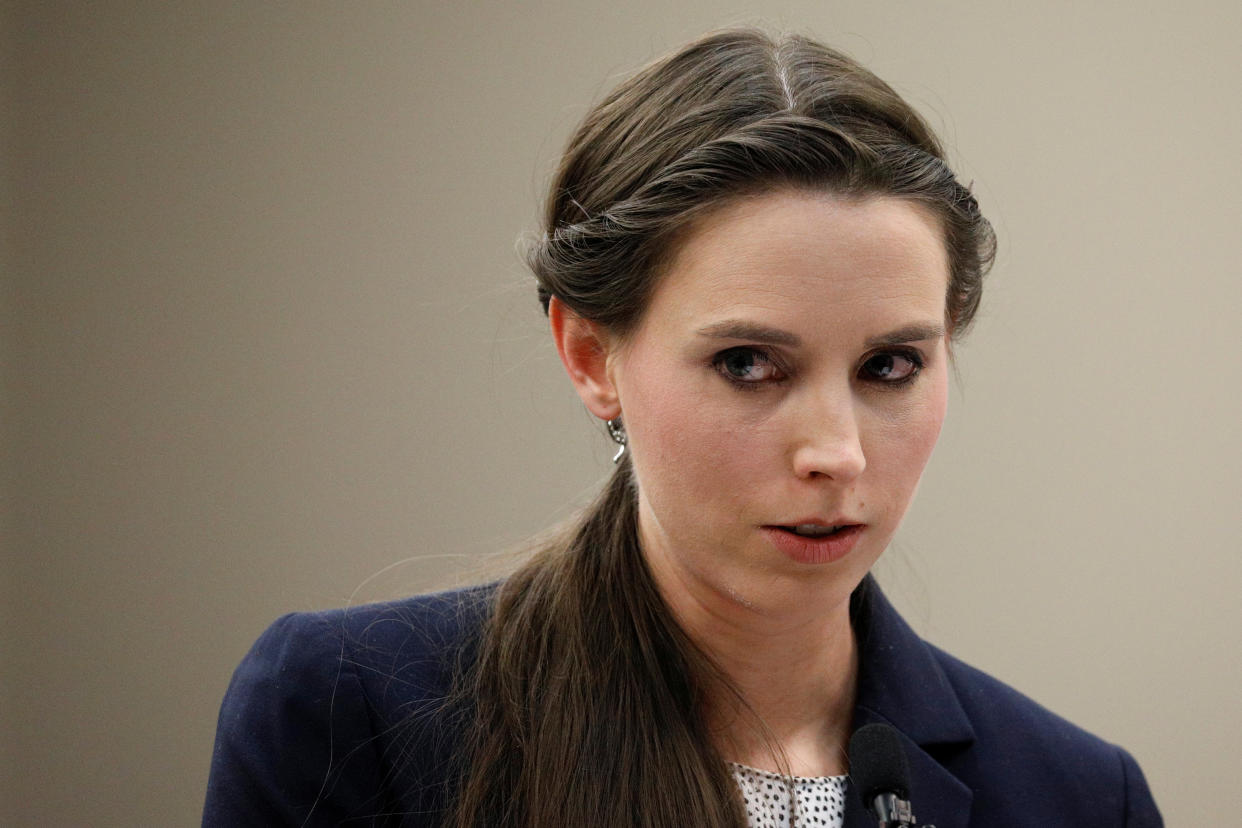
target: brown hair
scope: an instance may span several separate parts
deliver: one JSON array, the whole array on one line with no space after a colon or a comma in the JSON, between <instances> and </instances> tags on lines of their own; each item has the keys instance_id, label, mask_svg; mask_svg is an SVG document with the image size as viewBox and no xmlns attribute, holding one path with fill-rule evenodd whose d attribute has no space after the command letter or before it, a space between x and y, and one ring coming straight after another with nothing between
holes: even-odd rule
<instances>
[{"instance_id":1,"label":"brown hair","mask_svg":"<svg viewBox=\"0 0 1242 828\"><path fill-rule=\"evenodd\" d=\"M994 255L994 237L972 194L956 180L935 137L919 115L886 84L850 58L801 36L773 39L755 30L731 30L707 35L639 71L593 108L572 138L551 187L542 237L527 251L544 310L554 295L576 313L623 337L635 328L679 232L707 212L745 195L792 187L856 198L881 194L917 202L939 221L950 267L944 314L954 337L966 331L978 307L983 277ZM639 550L635 485L628 457L621 462L602 493L558 539L547 543L500 586L473 665L458 687L473 711L449 824L457 828L561 826L733 826L745 828L740 796L700 714L704 687L724 677L680 629L663 602Z\"/></svg>"}]
</instances>

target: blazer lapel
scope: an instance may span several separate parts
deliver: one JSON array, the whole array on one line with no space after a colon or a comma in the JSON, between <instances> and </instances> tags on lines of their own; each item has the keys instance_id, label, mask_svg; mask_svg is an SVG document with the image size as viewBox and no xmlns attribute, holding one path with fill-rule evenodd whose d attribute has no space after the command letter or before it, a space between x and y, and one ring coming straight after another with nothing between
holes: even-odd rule
<instances>
[{"instance_id":1,"label":"blazer lapel","mask_svg":"<svg viewBox=\"0 0 1242 828\"><path fill-rule=\"evenodd\" d=\"M870 575L855 593L851 609L852 620L859 647L859 676L853 728L877 721L893 726L902 740L910 768L910 800L918 825L939 828L968 828L972 798L971 789L945 768L936 756L968 749L975 739L973 729L930 647L911 630L885 598ZM846 828L874 828L876 822L864 806L855 788L851 787L844 822Z\"/></svg>"}]
</instances>

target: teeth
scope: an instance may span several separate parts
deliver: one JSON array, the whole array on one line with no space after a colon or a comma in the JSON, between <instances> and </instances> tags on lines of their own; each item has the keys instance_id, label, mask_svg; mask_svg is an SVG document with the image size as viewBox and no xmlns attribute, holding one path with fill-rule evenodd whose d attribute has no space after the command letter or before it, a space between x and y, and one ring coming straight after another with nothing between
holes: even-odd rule
<instances>
[{"instance_id":1,"label":"teeth","mask_svg":"<svg viewBox=\"0 0 1242 828\"><path fill-rule=\"evenodd\" d=\"M841 527L827 527L811 524L802 524L793 528L796 534L807 536L824 536L838 531Z\"/></svg>"}]
</instances>

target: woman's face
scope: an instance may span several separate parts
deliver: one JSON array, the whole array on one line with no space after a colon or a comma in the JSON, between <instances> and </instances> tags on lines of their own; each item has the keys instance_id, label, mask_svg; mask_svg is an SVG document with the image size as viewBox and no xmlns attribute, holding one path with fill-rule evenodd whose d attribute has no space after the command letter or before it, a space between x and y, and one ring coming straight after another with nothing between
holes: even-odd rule
<instances>
[{"instance_id":1,"label":"woman's face","mask_svg":"<svg viewBox=\"0 0 1242 828\"><path fill-rule=\"evenodd\" d=\"M744 199L700 219L680 244L635 332L608 351L606 367L627 431L639 492L639 529L643 551L663 592L712 607L724 602L768 614L835 603L839 607L889 543L910 502L941 429L947 398L947 356L944 314L948 267L939 229L931 215L909 202L887 197L855 199L788 191ZM803 522L843 528L826 538L802 539L786 528Z\"/></svg>"}]
</instances>

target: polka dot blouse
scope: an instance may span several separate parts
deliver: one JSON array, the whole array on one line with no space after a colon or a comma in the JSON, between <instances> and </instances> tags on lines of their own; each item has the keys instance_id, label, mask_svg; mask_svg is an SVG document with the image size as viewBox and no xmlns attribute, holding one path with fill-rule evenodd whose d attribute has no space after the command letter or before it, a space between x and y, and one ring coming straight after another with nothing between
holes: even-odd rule
<instances>
[{"instance_id":1,"label":"polka dot blouse","mask_svg":"<svg viewBox=\"0 0 1242 828\"><path fill-rule=\"evenodd\" d=\"M845 799L848 776L822 777L784 777L771 772L731 763L730 767L743 796L749 828L842 828L844 821ZM791 802L789 781L793 782L794 794ZM791 803L795 811L792 821L790 817Z\"/></svg>"}]
</instances>

